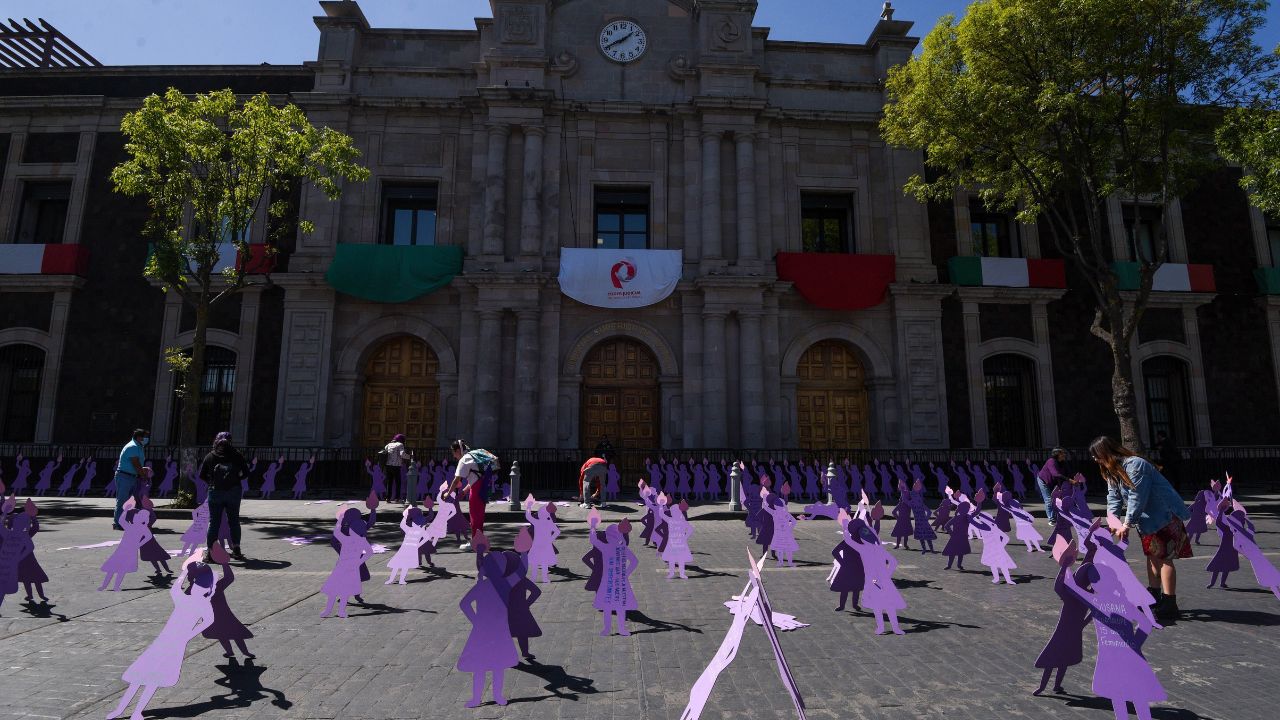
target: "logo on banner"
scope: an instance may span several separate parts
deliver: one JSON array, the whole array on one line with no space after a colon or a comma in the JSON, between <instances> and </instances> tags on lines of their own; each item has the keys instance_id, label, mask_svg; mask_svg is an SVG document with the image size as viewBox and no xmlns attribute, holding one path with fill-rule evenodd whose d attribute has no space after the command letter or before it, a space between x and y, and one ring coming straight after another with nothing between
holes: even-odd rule
<instances>
[{"instance_id":1,"label":"logo on banner","mask_svg":"<svg viewBox=\"0 0 1280 720\"><path fill-rule=\"evenodd\" d=\"M610 274L612 284L616 290L608 293L608 299L618 299L641 296L641 290L625 290L624 285L634 280L638 273L636 265L632 258L623 258L613 265Z\"/></svg>"}]
</instances>

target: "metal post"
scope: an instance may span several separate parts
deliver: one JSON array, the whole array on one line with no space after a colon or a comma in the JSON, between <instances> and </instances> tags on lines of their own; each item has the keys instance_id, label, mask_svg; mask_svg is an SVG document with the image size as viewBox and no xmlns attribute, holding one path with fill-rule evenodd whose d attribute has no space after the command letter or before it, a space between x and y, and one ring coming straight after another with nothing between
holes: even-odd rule
<instances>
[{"instance_id":1,"label":"metal post","mask_svg":"<svg viewBox=\"0 0 1280 720\"><path fill-rule=\"evenodd\" d=\"M518 511L520 508L520 487L521 473L518 461L513 461L509 475L510 491L508 509L512 511Z\"/></svg>"},{"instance_id":2,"label":"metal post","mask_svg":"<svg viewBox=\"0 0 1280 720\"><path fill-rule=\"evenodd\" d=\"M736 512L744 510L741 503L741 472L736 461L730 473L730 510Z\"/></svg>"},{"instance_id":3,"label":"metal post","mask_svg":"<svg viewBox=\"0 0 1280 720\"><path fill-rule=\"evenodd\" d=\"M831 489L836 479L836 471L834 461L830 461L826 474L827 486L826 485L827 505L836 502Z\"/></svg>"}]
</instances>

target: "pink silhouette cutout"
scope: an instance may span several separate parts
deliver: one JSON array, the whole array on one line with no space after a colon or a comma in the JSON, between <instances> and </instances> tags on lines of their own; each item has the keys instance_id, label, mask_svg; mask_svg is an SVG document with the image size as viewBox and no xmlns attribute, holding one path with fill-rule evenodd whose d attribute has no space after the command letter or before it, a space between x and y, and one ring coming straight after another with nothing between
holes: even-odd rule
<instances>
[{"instance_id":1,"label":"pink silhouette cutout","mask_svg":"<svg viewBox=\"0 0 1280 720\"><path fill-rule=\"evenodd\" d=\"M132 497L123 504L126 514L121 517L123 529L121 542L100 568L106 575L98 591L105 590L114 575L116 582L113 591L119 591L126 575L137 571L139 562L139 550L153 537L148 525L150 513L144 509L135 507L136 503Z\"/></svg>"},{"instance_id":2,"label":"pink silhouette cutout","mask_svg":"<svg viewBox=\"0 0 1280 720\"><path fill-rule=\"evenodd\" d=\"M479 565L476 583L461 600L459 608L471 624L471 631L457 663L458 670L473 674L473 696L466 704L468 708L478 707L483 701L486 673L492 676L492 697L499 706L508 704L503 689L505 670L518 665L519 659L510 629L508 603L512 588L504 575L505 561L502 553L485 554Z\"/></svg>"},{"instance_id":3,"label":"pink silhouette cutout","mask_svg":"<svg viewBox=\"0 0 1280 720\"><path fill-rule=\"evenodd\" d=\"M1023 542L1026 546L1028 552L1044 552L1040 544L1043 538L1035 527L1034 519L1009 492L1005 491L997 496L996 501L1002 509L1008 513L1012 520L1016 539Z\"/></svg>"},{"instance_id":4,"label":"pink silhouette cutout","mask_svg":"<svg viewBox=\"0 0 1280 720\"><path fill-rule=\"evenodd\" d=\"M361 595L361 566L372 553L372 548L364 534L367 527L357 508L341 508L338 513L332 536L340 545L339 556L329 577L321 588L321 592L329 597L321 618L328 617L337 603L338 617L347 618L346 608L349 598Z\"/></svg>"},{"instance_id":5,"label":"pink silhouette cutout","mask_svg":"<svg viewBox=\"0 0 1280 720\"><path fill-rule=\"evenodd\" d=\"M590 530L588 536L593 546L600 551L603 569L600 586L596 593L593 608L603 612L603 627L600 636L610 636L614 617L620 635L626 636L631 635L625 624L626 611L639 609L629 578L639 566L639 559L628 546L618 525L609 526L605 532L605 538L602 542L595 531L600 521L599 511L593 509L589 514L588 522Z\"/></svg>"},{"instance_id":6,"label":"pink silhouette cutout","mask_svg":"<svg viewBox=\"0 0 1280 720\"><path fill-rule=\"evenodd\" d=\"M528 554L530 574L536 579L541 572L541 583L550 583L549 569L557 565L558 559L553 542L562 534L556 523L554 502L543 503L535 517L531 511L536 501L531 493L526 499L524 505L525 520L533 527L533 544Z\"/></svg>"},{"instance_id":7,"label":"pink silhouette cutout","mask_svg":"<svg viewBox=\"0 0 1280 720\"><path fill-rule=\"evenodd\" d=\"M687 563L692 561L692 556L689 544L689 538L695 533L692 525L687 519L685 514L689 507L686 501L683 501L670 509L670 515L667 519L668 537L667 548L662 554L662 558L668 565L668 572L666 578L671 581L677 572L681 579L688 579L685 569Z\"/></svg>"},{"instance_id":8,"label":"pink silhouette cutout","mask_svg":"<svg viewBox=\"0 0 1280 720\"><path fill-rule=\"evenodd\" d=\"M117 707L106 717L110 720L121 716L141 688L141 695L130 718L141 720L145 709L158 689L172 687L178 684L187 644L214 621L214 611L210 600L216 591L215 572L207 565L196 562L198 555L194 554L181 566L182 577L191 581L185 592L181 580L173 583L169 593L175 609L157 637L124 673L122 679L130 685Z\"/></svg>"},{"instance_id":9,"label":"pink silhouette cutout","mask_svg":"<svg viewBox=\"0 0 1280 720\"><path fill-rule=\"evenodd\" d=\"M313 454L307 462L302 463L295 474L295 481L293 487L293 500L301 499L303 495L307 492L306 478L314 466L316 458Z\"/></svg>"}]
</instances>

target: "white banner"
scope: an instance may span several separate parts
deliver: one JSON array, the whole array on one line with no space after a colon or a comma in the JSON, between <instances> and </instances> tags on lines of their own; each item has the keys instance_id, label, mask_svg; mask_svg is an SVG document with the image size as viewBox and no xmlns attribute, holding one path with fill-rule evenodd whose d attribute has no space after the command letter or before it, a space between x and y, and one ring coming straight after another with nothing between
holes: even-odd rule
<instances>
[{"instance_id":1,"label":"white banner","mask_svg":"<svg viewBox=\"0 0 1280 720\"><path fill-rule=\"evenodd\" d=\"M572 248L562 248L559 283L564 294L584 304L606 308L640 308L658 303L672 294L682 275L682 252L678 250L615 250Z\"/></svg>"}]
</instances>

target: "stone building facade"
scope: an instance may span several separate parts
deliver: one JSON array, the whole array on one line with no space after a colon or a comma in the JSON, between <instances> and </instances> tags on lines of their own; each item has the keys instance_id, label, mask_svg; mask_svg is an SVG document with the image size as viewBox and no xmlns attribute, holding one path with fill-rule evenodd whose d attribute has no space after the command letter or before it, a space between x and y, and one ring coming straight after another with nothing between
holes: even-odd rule
<instances>
[{"instance_id":1,"label":"stone building facade","mask_svg":"<svg viewBox=\"0 0 1280 720\"><path fill-rule=\"evenodd\" d=\"M353 135L373 176L332 203L309 189L292 198L317 231L290 236L270 277L215 313L209 417L251 444L302 447L375 445L399 431L424 448L460 436L491 447L591 448L605 434L617 445L670 448L1042 446L1083 442L1111 425L1106 348L1088 334L1089 301L1035 228L996 218L959 192L952 206L921 205L901 191L907 177L924 170L920 154L886 147L877 130L887 69L905 61L918 43L908 22L882 18L863 45L776 41L752 22L757 3L747 0L492 0L493 14L468 31L372 28L354 2L321 2L319 59L296 67L108 68L0 73L0 239L21 244L32 211L65 186L65 226L55 243L85 247L84 264L62 272L0 275L0 370L29 384L0 440L106 442L135 425L152 426L158 444L170 439L177 406L161 350L190 343L191 314L140 277L146 243L137 239L146 207L112 194L107 174L124 156L118 120L145 95L173 85L190 92L230 86L243 93L264 91L302 106L313 121ZM1162 291L1135 350L1145 429L1169 429L1184 444L1265 443L1279 427L1280 307L1261 284L1273 266L1268 221L1249 210L1229 168L1171 207L1173 262L1214 268L1214 292ZM672 295L643 309L593 308L564 295L558 283L562 248L594 248L614 241L628 248L682 251L682 274ZM363 298L335 288L331 271L351 246L462 248L462 270L436 291L394 303ZM819 309L778 271L775 255L818 251L892 258L892 276L879 302L854 310ZM1009 282L960 275L976 253L1059 273L1066 283ZM1111 213L1118 260L1148 215L1117 200ZM32 160L30 145L55 145L63 154ZM1247 390L1248 422L1238 418L1236 393ZM263 216L250 234L260 238L272 221ZM395 272L370 283L395 284Z\"/></svg>"}]
</instances>

